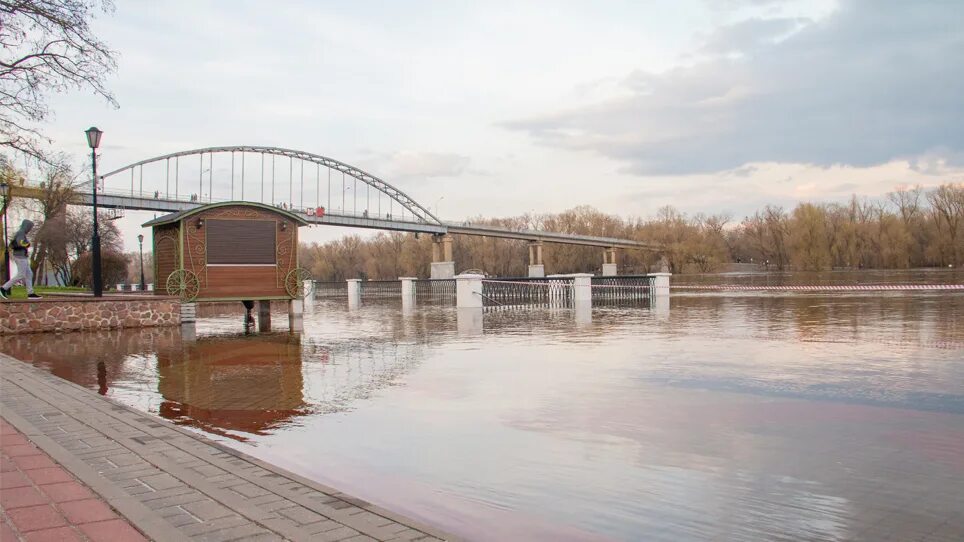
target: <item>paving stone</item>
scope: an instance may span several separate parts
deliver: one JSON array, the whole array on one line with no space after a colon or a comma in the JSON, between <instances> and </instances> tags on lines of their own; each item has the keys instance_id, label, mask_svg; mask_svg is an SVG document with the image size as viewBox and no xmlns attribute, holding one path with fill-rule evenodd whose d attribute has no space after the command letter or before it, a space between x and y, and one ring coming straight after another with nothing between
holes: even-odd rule
<instances>
[{"instance_id":1,"label":"paving stone","mask_svg":"<svg viewBox=\"0 0 964 542\"><path fill-rule=\"evenodd\" d=\"M277 511L282 515L302 525L318 522L327 518L316 513L301 506L295 506Z\"/></svg>"},{"instance_id":2,"label":"paving stone","mask_svg":"<svg viewBox=\"0 0 964 542\"><path fill-rule=\"evenodd\" d=\"M332 494L263 466L240 453L168 426L162 421L137 413L28 366L0 365L0 406L12 409L35 425L34 427L102 475L104 481L143 505L163 524L190 538L209 541L298 539L330 541L383 539L414 540L425 534L366 510L367 502L341 493ZM67 506L75 520L86 520L84 534L89 537L116 536L118 540L144 540L136 530L125 531L109 507L91 505L92 494L74 481L52 481L56 474L41 472L55 466L34 457L44 455L29 443L16 440L13 446L15 457L3 457L0 488L30 487L30 481L16 468L17 457L43 481L41 494ZM214 493L225 500L223 504L192 485L196 484L207 492L212 486L229 493ZM57 397L59 409L46 406L45 397ZM7 378L10 371L18 374L16 385ZM0 434L7 435L7 425L0 424ZM31 532L61 527L54 524ZM43 519L39 508L34 514ZM21 510L33 508L25 503Z\"/></svg>"},{"instance_id":3,"label":"paving stone","mask_svg":"<svg viewBox=\"0 0 964 542\"><path fill-rule=\"evenodd\" d=\"M156 491L170 489L180 487L184 485L180 480L166 473L158 474L146 477L140 477L139 480L143 483L149 486Z\"/></svg>"},{"instance_id":4,"label":"paving stone","mask_svg":"<svg viewBox=\"0 0 964 542\"><path fill-rule=\"evenodd\" d=\"M193 515L204 521L208 521L227 516L232 515L231 511L221 504L211 500L203 501L185 504L181 507Z\"/></svg>"}]
</instances>

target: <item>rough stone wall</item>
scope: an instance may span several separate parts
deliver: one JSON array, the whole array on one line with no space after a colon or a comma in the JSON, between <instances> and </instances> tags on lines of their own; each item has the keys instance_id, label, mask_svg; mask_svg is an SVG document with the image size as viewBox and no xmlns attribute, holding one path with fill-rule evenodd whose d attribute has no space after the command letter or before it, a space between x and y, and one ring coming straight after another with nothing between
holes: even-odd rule
<instances>
[{"instance_id":1,"label":"rough stone wall","mask_svg":"<svg viewBox=\"0 0 964 542\"><path fill-rule=\"evenodd\" d=\"M178 299L159 299L145 296L126 299L118 298L88 299L49 298L32 301L12 301L0 302L0 334L8 334L42 332L173 326L180 324L180 304Z\"/></svg>"}]
</instances>

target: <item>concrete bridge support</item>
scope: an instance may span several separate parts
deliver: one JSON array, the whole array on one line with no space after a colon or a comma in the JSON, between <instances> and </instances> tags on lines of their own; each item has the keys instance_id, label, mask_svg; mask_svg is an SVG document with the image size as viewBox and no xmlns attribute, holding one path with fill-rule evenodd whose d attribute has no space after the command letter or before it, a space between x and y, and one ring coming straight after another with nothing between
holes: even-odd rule
<instances>
[{"instance_id":1,"label":"concrete bridge support","mask_svg":"<svg viewBox=\"0 0 964 542\"><path fill-rule=\"evenodd\" d=\"M441 235L437 234L433 236L433 248L432 246L433 258L430 276L431 279L451 279L455 277L455 265L452 253L452 239L451 235L445 234Z\"/></svg>"},{"instance_id":2,"label":"concrete bridge support","mask_svg":"<svg viewBox=\"0 0 964 542\"><path fill-rule=\"evenodd\" d=\"M602 276L617 276L616 247L609 247L611 248L606 248L603 255Z\"/></svg>"},{"instance_id":3,"label":"concrete bridge support","mask_svg":"<svg viewBox=\"0 0 964 542\"><path fill-rule=\"evenodd\" d=\"M543 243L540 241L530 241L528 245L529 251L529 256L528 277L538 278L545 277L545 270L543 262L543 253L542 255Z\"/></svg>"}]
</instances>

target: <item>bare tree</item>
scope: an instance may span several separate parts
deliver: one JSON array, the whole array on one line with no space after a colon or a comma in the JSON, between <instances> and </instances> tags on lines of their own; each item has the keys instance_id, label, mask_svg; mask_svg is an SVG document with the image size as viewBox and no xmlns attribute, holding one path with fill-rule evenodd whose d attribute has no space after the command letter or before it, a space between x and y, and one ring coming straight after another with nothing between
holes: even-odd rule
<instances>
[{"instance_id":1,"label":"bare tree","mask_svg":"<svg viewBox=\"0 0 964 542\"><path fill-rule=\"evenodd\" d=\"M116 68L115 53L93 35L89 25L96 11L112 11L112 0L0 0L0 147L23 153L46 162L48 157L42 145L46 139L36 124L46 119L50 113L48 102L49 95L74 89L90 89L116 107L116 100L104 83L106 76Z\"/></svg>"}]
</instances>

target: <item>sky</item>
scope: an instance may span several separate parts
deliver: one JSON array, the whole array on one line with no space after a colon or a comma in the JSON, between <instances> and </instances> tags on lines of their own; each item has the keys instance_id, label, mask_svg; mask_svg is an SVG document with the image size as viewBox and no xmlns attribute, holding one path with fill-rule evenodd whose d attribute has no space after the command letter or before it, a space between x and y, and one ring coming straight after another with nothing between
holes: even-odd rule
<instances>
[{"instance_id":1,"label":"sky","mask_svg":"<svg viewBox=\"0 0 964 542\"><path fill-rule=\"evenodd\" d=\"M83 131L93 124L104 130L99 166L102 172L162 154L206 146L269 145L317 153L365 169L403 190L444 219L556 212L584 204L624 217L648 217L667 204L689 214L728 212L736 221L768 203L791 206L800 201L842 201L854 194L876 198L900 185L964 182L964 6L959 1L839 0L526 1L197 2L116 0L116 9L95 19L93 30L118 53L118 70L106 81L121 105L116 109L90 93L74 92L53 97L54 118L43 127L56 148L75 155L79 167L89 158ZM128 251L135 249L139 225L154 215L133 211L119 221ZM301 234L307 241L323 241L362 231L321 225ZM215 163L220 180L228 165Z\"/></svg>"}]
</instances>

